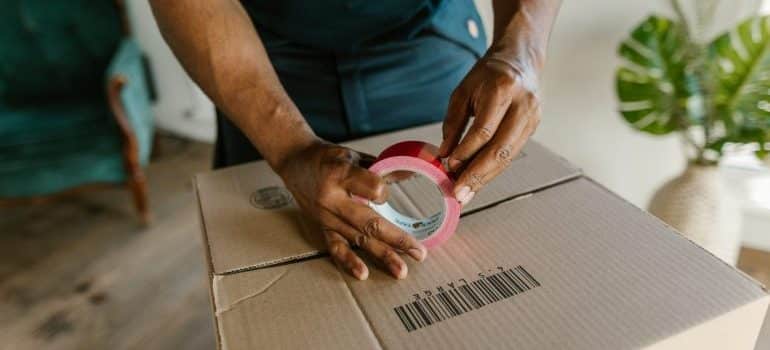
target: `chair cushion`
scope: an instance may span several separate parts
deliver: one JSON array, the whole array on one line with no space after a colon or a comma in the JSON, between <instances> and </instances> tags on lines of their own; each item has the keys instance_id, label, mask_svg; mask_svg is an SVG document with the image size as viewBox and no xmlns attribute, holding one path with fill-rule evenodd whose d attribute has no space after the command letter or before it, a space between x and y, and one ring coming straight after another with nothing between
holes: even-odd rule
<instances>
[{"instance_id":1,"label":"chair cushion","mask_svg":"<svg viewBox=\"0 0 770 350\"><path fill-rule=\"evenodd\" d=\"M117 123L105 103L100 101L67 101L65 102L54 102L43 105L17 106L11 107L0 105L0 147L28 144L59 139L70 139L92 134L99 131L108 132L113 135L118 135Z\"/></svg>"},{"instance_id":2,"label":"chair cushion","mask_svg":"<svg viewBox=\"0 0 770 350\"><path fill-rule=\"evenodd\" d=\"M54 98L65 99L71 97L97 93L103 90L104 72L121 39L120 17L114 1L94 0L11 0L3 2L0 11L0 99L8 104L20 104L50 100Z\"/></svg>"},{"instance_id":3,"label":"chair cushion","mask_svg":"<svg viewBox=\"0 0 770 350\"><path fill-rule=\"evenodd\" d=\"M20 197L42 195L60 191L71 187L93 182L120 182L126 180L122 157L122 139L114 119L104 105L99 103L60 103L43 106L18 108L0 107L0 197Z\"/></svg>"}]
</instances>

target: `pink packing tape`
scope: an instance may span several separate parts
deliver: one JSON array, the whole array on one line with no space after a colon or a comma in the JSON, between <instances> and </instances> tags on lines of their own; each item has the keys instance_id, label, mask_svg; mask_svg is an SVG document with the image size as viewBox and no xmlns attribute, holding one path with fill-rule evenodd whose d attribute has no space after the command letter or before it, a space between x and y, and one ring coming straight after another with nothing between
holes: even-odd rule
<instances>
[{"instance_id":1,"label":"pink packing tape","mask_svg":"<svg viewBox=\"0 0 770 350\"><path fill-rule=\"evenodd\" d=\"M381 176L398 171L408 171L417 173L425 177L437 185L443 198L443 209L439 212L424 218L416 218L402 214L386 203L378 204L370 202L369 205L382 216L406 232L417 238L428 248L436 247L450 238L455 232L460 216L461 207L453 194L453 181L442 165L437 155L437 147L428 143L417 141L405 141L392 145L383 151L369 170Z\"/></svg>"}]
</instances>

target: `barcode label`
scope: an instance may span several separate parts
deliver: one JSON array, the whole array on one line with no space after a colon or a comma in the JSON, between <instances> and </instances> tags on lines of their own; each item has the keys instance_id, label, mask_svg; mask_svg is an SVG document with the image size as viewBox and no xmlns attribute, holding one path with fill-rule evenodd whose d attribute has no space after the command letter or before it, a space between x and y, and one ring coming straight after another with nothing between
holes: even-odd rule
<instances>
[{"instance_id":1,"label":"barcode label","mask_svg":"<svg viewBox=\"0 0 770 350\"><path fill-rule=\"evenodd\" d=\"M461 279L462 284L449 284L450 288L445 289L439 286L437 293L426 291L424 296L416 295L416 300L393 309L405 328L409 332L426 327L445 320L508 298L540 286L539 282L526 270L521 265L511 269L505 269L498 267L499 272L489 275L479 274L480 278L469 283L465 279Z\"/></svg>"}]
</instances>

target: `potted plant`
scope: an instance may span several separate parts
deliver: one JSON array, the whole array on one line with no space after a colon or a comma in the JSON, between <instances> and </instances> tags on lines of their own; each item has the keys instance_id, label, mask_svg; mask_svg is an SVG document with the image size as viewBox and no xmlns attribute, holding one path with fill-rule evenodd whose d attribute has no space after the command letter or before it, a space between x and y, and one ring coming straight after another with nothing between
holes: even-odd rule
<instances>
[{"instance_id":1,"label":"potted plant","mask_svg":"<svg viewBox=\"0 0 770 350\"><path fill-rule=\"evenodd\" d=\"M727 144L739 144L752 147L758 157L765 158L770 148L770 45L770 17L752 16L742 21L736 26L710 40L703 34L712 23L719 1L697 1L693 20L689 19L678 0L671 0L676 17L650 16L632 31L629 37L620 44L619 53L623 62L616 75L616 88L622 116L635 129L655 135L678 133L683 141L688 164L684 172L657 191L650 204L650 211L725 261L735 264L740 246L740 213L720 179L717 166Z\"/></svg>"}]
</instances>

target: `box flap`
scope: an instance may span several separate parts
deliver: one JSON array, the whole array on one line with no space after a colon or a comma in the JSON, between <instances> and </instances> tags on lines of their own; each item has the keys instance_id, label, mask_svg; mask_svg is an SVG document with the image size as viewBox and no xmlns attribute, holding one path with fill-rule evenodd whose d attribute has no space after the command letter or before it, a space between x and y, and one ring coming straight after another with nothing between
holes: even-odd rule
<instances>
[{"instance_id":1,"label":"box flap","mask_svg":"<svg viewBox=\"0 0 770 350\"><path fill-rule=\"evenodd\" d=\"M211 265L214 274L230 273L268 265L276 264L317 255L324 246L320 235L307 234L311 223L303 217L277 175L273 173L265 162L256 162L197 175L194 182L198 195L203 233L211 255Z\"/></svg>"},{"instance_id":2,"label":"box flap","mask_svg":"<svg viewBox=\"0 0 770 350\"><path fill-rule=\"evenodd\" d=\"M422 349L433 348L612 349L629 348L670 349L696 347L700 349L747 348L754 344L770 299L758 283L739 273L667 227L663 223L587 179L577 179L464 217L455 238L433 251L431 257L417 266L410 261L410 278L398 281L378 269L372 269L368 281L358 281L337 271L327 257L214 277L211 282L222 349L281 348L389 348Z\"/></svg>"},{"instance_id":3,"label":"box flap","mask_svg":"<svg viewBox=\"0 0 770 350\"><path fill-rule=\"evenodd\" d=\"M323 251L324 246L320 235L314 233L316 228L303 217L277 175L273 173L265 162L255 162L195 176L195 183L199 198L206 198L200 202L204 234L211 253L211 261L214 274L224 274L278 264L318 255ZM510 198L580 176L580 170L535 142L530 141L509 169L478 194L464 212L469 212L493 205ZM441 142L440 125L434 124L345 143L349 147L375 155L391 144L406 140L423 140L434 143ZM432 198L423 194L431 189L406 184L403 189L410 195L401 197L406 198L417 208L428 206Z\"/></svg>"},{"instance_id":4,"label":"box flap","mask_svg":"<svg viewBox=\"0 0 770 350\"><path fill-rule=\"evenodd\" d=\"M344 276L379 340L388 348L534 348L609 349L645 347L721 317L744 306L749 309L741 318L745 323L743 327L724 328L718 333L691 332L689 336L712 336L715 344L723 344L715 337L734 337L737 344L753 343L759 331L760 319L767 307L767 296L759 284L734 270L688 240L672 231L663 223L588 180L580 178L464 217L454 238L431 252L430 258L417 266L410 261L410 278L398 282L378 269L372 269L369 280L363 282Z\"/></svg>"},{"instance_id":5,"label":"box flap","mask_svg":"<svg viewBox=\"0 0 770 350\"><path fill-rule=\"evenodd\" d=\"M221 276L214 276L212 280L212 291L215 300L215 315L222 349L380 349L378 342L337 269L326 259L315 259L309 261Z\"/></svg>"}]
</instances>

